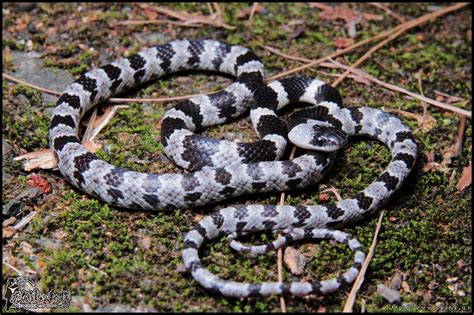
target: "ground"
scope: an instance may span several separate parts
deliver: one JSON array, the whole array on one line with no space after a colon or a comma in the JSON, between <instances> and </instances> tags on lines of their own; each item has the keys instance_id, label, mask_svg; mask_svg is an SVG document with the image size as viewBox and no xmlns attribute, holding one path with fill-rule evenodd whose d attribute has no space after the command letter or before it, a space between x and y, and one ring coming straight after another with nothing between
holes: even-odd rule
<instances>
[{"instance_id":1,"label":"ground","mask_svg":"<svg viewBox=\"0 0 474 315\"><path fill-rule=\"evenodd\" d=\"M69 290L73 296L69 310L128 310L242 312L278 312L280 307L279 297L234 299L217 296L199 286L183 268L180 253L183 236L201 217L225 206L240 203L278 203L280 193L239 197L216 205L162 212L127 211L109 206L74 188L64 180L58 171L34 170L52 186L51 193L43 193L31 187L20 162L13 162L13 157L47 147L48 124L56 97L4 80L2 84L3 221L13 216L19 221L34 210L37 214L26 227L12 236L3 238L3 278L17 276L17 269L38 280L41 290ZM345 21L321 18L322 9L295 3L267 3L251 17L237 18L250 4L220 4L225 22L235 30L209 25L190 27L169 24L113 25L120 21L170 18L153 10L153 4L63 4L49 3L33 4L3 3L3 71L31 83L59 91L84 72L145 47L179 38L209 38L247 46L263 59L268 76L296 67L300 63L269 53L259 45L273 46L288 54L314 59L334 52L336 37L349 38ZM354 307L355 311L414 311L472 310L471 227L472 188L455 189L472 155L472 124L468 118L460 154L444 169L436 166L427 171L428 153L434 154L434 162L442 162L446 150L456 143L461 116L429 105L428 112L434 119L433 129L423 129L414 118L400 116L413 130L419 145L419 159L413 172L401 190L386 206L376 249ZM471 41L472 13L468 6L407 31L375 53L359 68L384 81L420 94L419 75L424 95L446 102L451 101L440 92L468 101L452 101L452 105L471 111L472 77ZM115 165L145 172L161 173L180 170L164 157L159 139L159 120L172 103L143 104L135 103L120 111L99 137L104 145L98 155ZM285 202L289 204L335 202L335 197L329 193L329 200L321 201L321 191L333 185L343 197L351 197L371 182L390 160L390 151L376 141L355 139L340 153L332 170L319 184L288 194ZM276 253L250 258L233 252L223 239L207 246L201 254L210 271L235 281L276 281ZM347 78L338 86L346 106L358 105L406 111L422 116L423 110L420 101L373 84L369 85ZM126 97L165 97L213 91L226 86L233 80L223 76L192 73L188 75L173 75L128 93ZM349 249L327 241L294 245L310 258L303 279L327 278L351 264ZM342 311L350 287L330 295L285 299L288 311L307 312ZM351 10L378 15L384 19L364 19L356 25L355 43L398 25L399 21L375 6L360 3L345 6ZM208 129L205 134L215 137L249 141L257 139L247 117L233 123ZM364 220L344 229L357 236L366 249L370 246L380 210ZM422 4L390 4L390 9L408 21L441 7ZM398 310L377 292L377 284L391 285L397 276L401 298ZM339 71L312 67L298 73L332 82ZM202 4L159 4L175 11L209 13L209 6ZM374 44L368 44L340 57L343 63L354 63ZM265 233L254 240L268 240L273 236ZM285 280L296 278L284 270Z\"/></svg>"}]
</instances>

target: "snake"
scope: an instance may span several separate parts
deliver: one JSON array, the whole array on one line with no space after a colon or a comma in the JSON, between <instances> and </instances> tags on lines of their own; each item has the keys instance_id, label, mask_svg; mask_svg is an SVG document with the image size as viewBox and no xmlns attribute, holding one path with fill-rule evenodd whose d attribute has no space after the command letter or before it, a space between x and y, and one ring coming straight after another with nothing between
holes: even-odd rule
<instances>
[{"instance_id":1,"label":"snake","mask_svg":"<svg viewBox=\"0 0 474 315\"><path fill-rule=\"evenodd\" d=\"M176 40L144 49L136 54L86 72L66 88L59 98L52 114L49 132L49 143L56 158L59 171L71 185L104 202L120 208L139 210L165 210L173 208L192 208L247 194L299 189L315 183L327 173L335 159L335 151L345 145L348 137L360 135L376 138L391 149L392 159L383 172L366 188L352 198L341 200L333 205L305 205L289 206L261 205L241 205L225 208L206 216L185 235L182 256L184 264L196 281L209 290L230 297L279 294L300 296L312 293L329 293L355 280L365 256L362 247L355 237L334 229L361 219L382 206L401 186L415 164L417 147L412 131L396 117L374 108L366 107L342 107L341 97L336 89L317 79L302 77L292 77L265 84L263 62L248 48L213 40L193 40ZM113 166L86 149L79 139L79 123L84 114L96 105L115 95L170 74L190 70L217 72L235 77L235 81L224 89L217 92L193 97L177 104L165 113L161 125L161 140L166 155L188 172L157 174L141 173ZM354 253L354 265L343 274L330 280L307 282L290 282L242 283L222 279L206 270L199 257L199 249L204 243L222 235L227 235L231 246L236 250L254 255L284 246L290 241L311 238L329 238L348 245ZM208 126L226 123L250 110L251 121L260 140L248 143L213 139L195 133ZM263 230L280 231L285 235L268 244L248 246L237 241L238 237ZM285 123L275 112L296 101L313 105L293 113ZM291 160L279 160L284 154L288 141L310 150Z\"/></svg>"}]
</instances>

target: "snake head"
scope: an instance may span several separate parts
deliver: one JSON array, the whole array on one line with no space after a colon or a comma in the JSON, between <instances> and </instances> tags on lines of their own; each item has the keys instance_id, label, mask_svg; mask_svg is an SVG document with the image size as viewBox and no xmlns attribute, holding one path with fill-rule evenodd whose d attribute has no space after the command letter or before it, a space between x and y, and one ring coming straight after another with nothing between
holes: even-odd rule
<instances>
[{"instance_id":1,"label":"snake head","mask_svg":"<svg viewBox=\"0 0 474 315\"><path fill-rule=\"evenodd\" d=\"M336 151L343 147L347 142L347 135L342 131L324 122L310 119L309 119L292 127L288 135L289 140L298 147L311 150L329 152Z\"/></svg>"}]
</instances>

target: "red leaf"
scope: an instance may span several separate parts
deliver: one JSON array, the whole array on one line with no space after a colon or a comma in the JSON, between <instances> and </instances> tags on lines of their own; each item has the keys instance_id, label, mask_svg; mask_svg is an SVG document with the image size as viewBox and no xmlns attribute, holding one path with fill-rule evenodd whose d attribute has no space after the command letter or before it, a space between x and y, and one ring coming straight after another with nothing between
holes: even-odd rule
<instances>
[{"instance_id":1,"label":"red leaf","mask_svg":"<svg viewBox=\"0 0 474 315\"><path fill-rule=\"evenodd\" d=\"M472 179L472 165L471 161L469 161L469 165L463 169L462 175L456 186L456 190L461 191L467 187L471 185Z\"/></svg>"},{"instance_id":2,"label":"red leaf","mask_svg":"<svg viewBox=\"0 0 474 315\"><path fill-rule=\"evenodd\" d=\"M338 37L334 39L334 44L336 48L346 48L354 44L354 39L350 38L346 38Z\"/></svg>"},{"instance_id":3,"label":"red leaf","mask_svg":"<svg viewBox=\"0 0 474 315\"><path fill-rule=\"evenodd\" d=\"M51 192L52 190L51 186L48 181L47 181L41 176L37 174L33 173L27 177L27 182L30 186L38 188L42 193L47 194Z\"/></svg>"}]
</instances>

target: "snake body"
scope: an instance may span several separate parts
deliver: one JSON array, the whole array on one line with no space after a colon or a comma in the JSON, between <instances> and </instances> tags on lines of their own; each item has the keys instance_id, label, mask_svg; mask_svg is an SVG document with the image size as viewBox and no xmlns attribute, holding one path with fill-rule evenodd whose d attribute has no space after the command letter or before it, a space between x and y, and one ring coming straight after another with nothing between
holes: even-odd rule
<instances>
[{"instance_id":1,"label":"snake body","mask_svg":"<svg viewBox=\"0 0 474 315\"><path fill-rule=\"evenodd\" d=\"M334 154L314 151L302 155L290 161L277 161L284 152L287 140L304 142L308 147L321 147L338 137L339 132L331 133L326 138L313 136L322 130L339 130L348 135L364 135L374 137L387 145L391 150L393 158L383 173L363 191L334 205L324 206L292 206L248 205L225 208L204 218L184 238L183 261L194 278L205 287L228 296L247 296L259 294L290 294L301 295L313 292L329 293L335 290L342 284L351 282L357 274L364 256L358 241L343 232L327 230L359 219L380 207L398 189L413 167L416 157L416 144L410 130L400 120L377 109L362 107L340 108L341 100L336 90L318 80L297 77L264 84L263 64L256 55L246 48L211 40L179 40L146 49L133 56L121 59L86 73L68 87L60 97L53 112L50 128L49 141L57 159L60 172L72 185L109 204L129 209L152 210L195 207L248 193L289 190L305 187L321 179L334 161ZM184 70L206 70L222 72L236 77L235 82L216 94L199 96L180 103L166 113L162 122L161 135L166 154L190 173L146 174L115 167L107 163L88 151L80 142L78 136L79 121L86 112L98 103L114 95L164 75ZM228 235L234 248L241 251L257 253L284 245L288 240L312 237L329 238L348 244L355 254L354 266L338 278L314 283L283 283L245 284L227 281L210 274L200 262L198 251L203 242L224 234ZM254 143L237 143L206 138L193 133L204 127L229 121L242 114L252 105L251 120L261 140ZM264 246L245 246L236 241L235 237L262 230L282 230L286 233L284 237ZM293 102L306 102L317 106L294 113L288 127L276 115L276 111Z\"/></svg>"}]
</instances>

